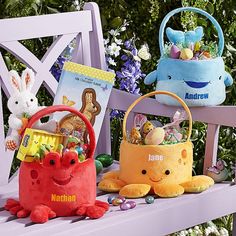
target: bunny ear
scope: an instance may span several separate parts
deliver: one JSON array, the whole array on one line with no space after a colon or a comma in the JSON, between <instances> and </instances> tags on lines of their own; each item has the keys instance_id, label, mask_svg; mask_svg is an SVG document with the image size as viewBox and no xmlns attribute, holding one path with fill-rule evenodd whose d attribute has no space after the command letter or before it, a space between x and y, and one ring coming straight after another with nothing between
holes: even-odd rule
<instances>
[{"instance_id":1,"label":"bunny ear","mask_svg":"<svg viewBox=\"0 0 236 236\"><path fill-rule=\"evenodd\" d=\"M13 88L15 92L20 92L21 90L21 82L20 78L18 74L15 70L11 70L9 73L10 81Z\"/></svg>"},{"instance_id":2,"label":"bunny ear","mask_svg":"<svg viewBox=\"0 0 236 236\"><path fill-rule=\"evenodd\" d=\"M34 73L31 69L27 68L22 72L22 90L28 90L30 91L33 85L35 80L34 77Z\"/></svg>"}]
</instances>

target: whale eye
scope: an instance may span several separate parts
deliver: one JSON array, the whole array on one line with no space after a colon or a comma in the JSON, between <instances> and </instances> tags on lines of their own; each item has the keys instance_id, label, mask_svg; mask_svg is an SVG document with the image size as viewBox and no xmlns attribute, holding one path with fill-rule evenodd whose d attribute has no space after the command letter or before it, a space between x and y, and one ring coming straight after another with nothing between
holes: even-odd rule
<instances>
[{"instance_id":1,"label":"whale eye","mask_svg":"<svg viewBox=\"0 0 236 236\"><path fill-rule=\"evenodd\" d=\"M168 77L169 81L171 78L171 76L169 74Z\"/></svg>"},{"instance_id":2,"label":"whale eye","mask_svg":"<svg viewBox=\"0 0 236 236\"><path fill-rule=\"evenodd\" d=\"M222 76L221 77L220 75L219 80L221 80Z\"/></svg>"}]
</instances>

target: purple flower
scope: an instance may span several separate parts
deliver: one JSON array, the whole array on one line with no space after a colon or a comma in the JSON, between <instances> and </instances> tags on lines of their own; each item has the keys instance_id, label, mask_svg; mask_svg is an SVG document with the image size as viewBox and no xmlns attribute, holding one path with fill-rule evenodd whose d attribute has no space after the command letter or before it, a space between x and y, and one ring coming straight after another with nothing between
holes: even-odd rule
<instances>
[{"instance_id":1,"label":"purple flower","mask_svg":"<svg viewBox=\"0 0 236 236\"><path fill-rule=\"evenodd\" d=\"M65 57L61 56L59 56L57 60L51 68L50 71L57 81L59 81L61 75L62 69L64 64L67 59Z\"/></svg>"},{"instance_id":2,"label":"purple flower","mask_svg":"<svg viewBox=\"0 0 236 236\"><path fill-rule=\"evenodd\" d=\"M124 43L125 48L127 49L131 49L132 45L131 46L132 41L130 40L126 40Z\"/></svg>"}]
</instances>

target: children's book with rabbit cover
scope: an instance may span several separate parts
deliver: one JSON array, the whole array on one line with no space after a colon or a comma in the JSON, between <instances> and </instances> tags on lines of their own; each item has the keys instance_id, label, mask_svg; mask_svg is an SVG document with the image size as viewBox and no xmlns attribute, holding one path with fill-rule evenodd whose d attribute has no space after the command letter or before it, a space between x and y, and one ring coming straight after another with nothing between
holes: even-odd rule
<instances>
[{"instance_id":1,"label":"children's book with rabbit cover","mask_svg":"<svg viewBox=\"0 0 236 236\"><path fill-rule=\"evenodd\" d=\"M112 87L113 87L115 74L110 72L105 71L87 66L70 62L65 62L62 72L54 101L54 105L62 104L70 106L75 108L85 115L85 116L90 122L93 126L96 136L96 140L98 140L99 135ZM86 128L84 123L79 117L74 114L68 114L68 112L58 112L53 115L53 118L59 121L59 127L60 133L67 135L71 134L83 140L86 139Z\"/></svg>"}]
</instances>

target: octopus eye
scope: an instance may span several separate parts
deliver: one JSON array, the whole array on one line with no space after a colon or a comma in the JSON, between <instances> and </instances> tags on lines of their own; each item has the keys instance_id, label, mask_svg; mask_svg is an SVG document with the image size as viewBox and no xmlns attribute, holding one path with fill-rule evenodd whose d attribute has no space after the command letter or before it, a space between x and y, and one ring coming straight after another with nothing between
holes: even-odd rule
<instances>
[{"instance_id":1,"label":"octopus eye","mask_svg":"<svg viewBox=\"0 0 236 236\"><path fill-rule=\"evenodd\" d=\"M142 170L142 174L146 175L145 174L148 172L146 170Z\"/></svg>"},{"instance_id":2,"label":"octopus eye","mask_svg":"<svg viewBox=\"0 0 236 236\"><path fill-rule=\"evenodd\" d=\"M169 169L168 171L167 169L165 172L166 175L169 175L170 173Z\"/></svg>"},{"instance_id":3,"label":"octopus eye","mask_svg":"<svg viewBox=\"0 0 236 236\"><path fill-rule=\"evenodd\" d=\"M169 80L172 78L169 74L168 77Z\"/></svg>"},{"instance_id":4,"label":"octopus eye","mask_svg":"<svg viewBox=\"0 0 236 236\"><path fill-rule=\"evenodd\" d=\"M72 159L70 162L71 166L72 165L76 163L75 159Z\"/></svg>"}]
</instances>

